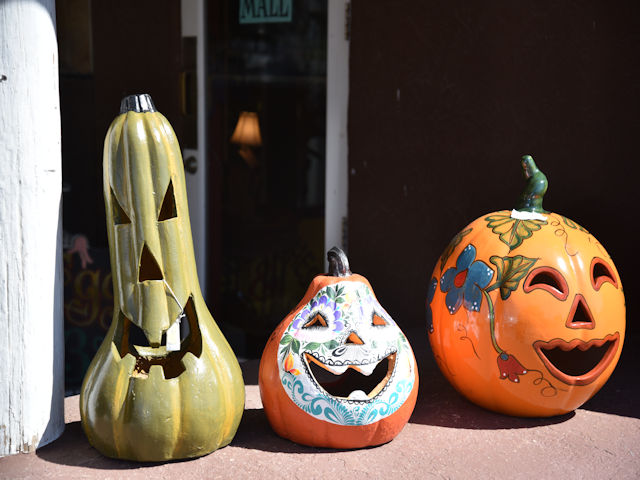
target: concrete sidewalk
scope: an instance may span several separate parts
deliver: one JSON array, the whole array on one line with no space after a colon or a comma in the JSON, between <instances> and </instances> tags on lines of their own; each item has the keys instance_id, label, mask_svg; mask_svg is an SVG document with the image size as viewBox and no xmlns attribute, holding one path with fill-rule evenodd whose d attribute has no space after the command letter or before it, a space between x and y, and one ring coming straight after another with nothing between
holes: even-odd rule
<instances>
[{"instance_id":1,"label":"concrete sidewalk","mask_svg":"<svg viewBox=\"0 0 640 480\"><path fill-rule=\"evenodd\" d=\"M278 437L271 430L262 409L257 383L257 359L242 364L247 387L246 410L236 436L230 445L200 459L154 464L142 464L105 458L89 445L79 423L78 396L66 397L66 430L61 438L31 454L16 455L0 459L0 478L112 478L143 479L174 478L184 479L199 478L246 479L269 478L297 479L342 478L350 479L429 478L482 479L486 478L537 479L559 478L628 479L640 478L640 420L638 376L634 360L624 358L623 350L623 360L601 392L582 408L565 416L547 419L520 419L495 414L479 408L460 397L445 380L428 353L419 359L421 383L417 406L409 423L396 439L382 446L360 450L342 451L304 447Z\"/></svg>"}]
</instances>

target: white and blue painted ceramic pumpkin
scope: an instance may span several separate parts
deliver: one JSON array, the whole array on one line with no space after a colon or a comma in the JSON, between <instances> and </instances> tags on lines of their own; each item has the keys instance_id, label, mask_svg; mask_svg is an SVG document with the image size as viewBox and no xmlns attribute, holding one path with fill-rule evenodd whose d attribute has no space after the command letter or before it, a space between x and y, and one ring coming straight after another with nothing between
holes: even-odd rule
<instances>
[{"instance_id":1,"label":"white and blue painted ceramic pumpkin","mask_svg":"<svg viewBox=\"0 0 640 480\"><path fill-rule=\"evenodd\" d=\"M299 304L279 325L268 340L260 364L259 385L265 412L271 425L278 435L301 444L335 448L356 448L386 443L395 437L408 421L415 405L418 388L418 375L414 355L407 339L398 326L377 300L369 283L365 278L349 271L347 258L341 250L334 248L329 252L330 274L316 276Z\"/></svg>"}]
</instances>

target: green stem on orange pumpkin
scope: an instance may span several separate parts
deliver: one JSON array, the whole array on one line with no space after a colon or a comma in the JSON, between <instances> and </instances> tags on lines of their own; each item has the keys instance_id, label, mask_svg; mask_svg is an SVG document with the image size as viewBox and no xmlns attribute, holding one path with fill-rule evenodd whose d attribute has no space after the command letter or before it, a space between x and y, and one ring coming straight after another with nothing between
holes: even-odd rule
<instances>
[{"instance_id":1,"label":"green stem on orange pumpkin","mask_svg":"<svg viewBox=\"0 0 640 480\"><path fill-rule=\"evenodd\" d=\"M533 159L529 154L522 157L521 163L524 175L527 181L526 186L517 201L516 206L516 210L540 213L547 213L542 206L543 197L547 190L548 182L544 173L538 169Z\"/></svg>"},{"instance_id":2,"label":"green stem on orange pumpkin","mask_svg":"<svg viewBox=\"0 0 640 480\"><path fill-rule=\"evenodd\" d=\"M498 354L502 354L504 351L499 346L495 337L495 313L493 303L490 296L486 290L482 290L482 292L487 301L489 309L490 327L491 338L494 349L496 350Z\"/></svg>"}]
</instances>

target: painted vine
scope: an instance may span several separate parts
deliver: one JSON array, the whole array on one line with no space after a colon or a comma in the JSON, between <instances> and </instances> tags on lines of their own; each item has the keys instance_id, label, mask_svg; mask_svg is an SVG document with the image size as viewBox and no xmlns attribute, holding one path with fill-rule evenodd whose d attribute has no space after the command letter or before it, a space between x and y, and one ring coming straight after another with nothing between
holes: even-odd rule
<instances>
[{"instance_id":1,"label":"painted vine","mask_svg":"<svg viewBox=\"0 0 640 480\"><path fill-rule=\"evenodd\" d=\"M529 373L538 373L532 384L542 385L541 394L545 396L556 396L558 389L538 370L531 370L522 365L516 357L503 349L497 341L496 332L494 303L490 293L496 289L502 300L507 300L513 291L517 290L523 280L538 260L521 255L505 256L492 256L488 259L493 268L481 260L476 260L476 248L471 242L464 248L457 258L455 267L451 267L442 273L446 262L463 239L472 232L473 228L468 228L456 235L450 243L440 259L441 279L431 278L427 294L427 321L429 332L433 334L433 326L431 305L438 283L442 292L446 294L445 303L450 314L455 314L462 305L467 312L479 312L483 300L488 305L491 341L497 355L496 362L500 377L515 383L520 383L520 376ZM518 247L543 226L548 224L547 220L531 219L515 219L507 211L486 216L487 226L511 251ZM469 340L474 353L479 359L475 346L469 337L458 327L462 334L459 340ZM568 228L583 228L562 216Z\"/></svg>"},{"instance_id":2,"label":"painted vine","mask_svg":"<svg viewBox=\"0 0 640 480\"><path fill-rule=\"evenodd\" d=\"M536 372L539 376L532 381L534 385L542 385L541 394L545 396L555 396L559 389L546 379L541 371L527 369L515 357L504 350L497 342L495 331L495 317L494 304L490 293L497 289L502 300L507 300L512 292L516 290L538 259L521 255L505 256L491 256L489 260L494 268L479 260L475 260L476 249L472 242L468 244L459 255L455 266L444 271L445 264L463 239L474 231L472 227L459 232L451 241L439 259L441 276L439 281L434 277L429 281L426 303L427 324L429 333L434 332L431 304L439 283L442 292L447 294L445 300L449 313L453 316L463 304L467 313L479 311L482 302L486 301L489 312L491 343L497 354L496 362L501 377L518 384L520 375ZM592 236L587 230L575 222L564 216L556 214L549 214L550 222L545 219L519 219L511 216L511 212L503 211L486 216L487 227L508 247L510 252L519 247L545 225L549 225L555 228L554 234L564 241L564 249L568 256L576 256L579 252L569 252L569 235L566 227L586 233L591 241ZM461 325L456 329L463 334L458 339L470 341L475 356L479 358L475 346L466 333L466 327Z\"/></svg>"}]
</instances>

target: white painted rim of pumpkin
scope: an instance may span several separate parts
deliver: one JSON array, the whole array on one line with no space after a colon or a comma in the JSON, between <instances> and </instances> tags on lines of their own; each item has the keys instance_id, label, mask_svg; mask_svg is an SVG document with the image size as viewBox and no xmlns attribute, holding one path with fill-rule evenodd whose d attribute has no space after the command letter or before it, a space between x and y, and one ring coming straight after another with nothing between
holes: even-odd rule
<instances>
[{"instance_id":1,"label":"white painted rim of pumpkin","mask_svg":"<svg viewBox=\"0 0 640 480\"><path fill-rule=\"evenodd\" d=\"M515 209L511 211L511 217L515 219L522 220L541 220L546 221L547 217L537 212L521 211Z\"/></svg>"}]
</instances>

